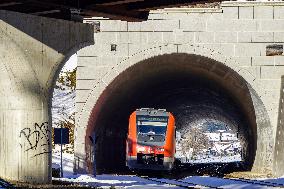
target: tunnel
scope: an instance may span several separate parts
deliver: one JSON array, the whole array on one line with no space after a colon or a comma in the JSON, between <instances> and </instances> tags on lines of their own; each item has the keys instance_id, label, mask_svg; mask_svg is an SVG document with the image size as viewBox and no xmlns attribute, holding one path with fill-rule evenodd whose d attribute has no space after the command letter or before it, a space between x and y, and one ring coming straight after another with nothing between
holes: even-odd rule
<instances>
[{"instance_id":1,"label":"tunnel","mask_svg":"<svg viewBox=\"0 0 284 189\"><path fill-rule=\"evenodd\" d=\"M178 131L189 132L190 126L200 126L205 123L211 122L224 124L237 133L242 145L243 155L243 160L248 170L252 168L256 152L257 138L257 126L253 103L246 81L241 76L231 69L223 64L212 59L200 55L176 53L157 56L137 63L119 74L106 88L100 96L93 109L89 123L86 136L86 149L89 159L88 168L92 169L92 160L91 156L92 150L91 143L88 137L91 133L95 132L96 136L96 163L97 171L101 173L106 173L119 171L125 169L125 147L128 125L128 121L130 114L138 108L161 108L165 109L173 114L176 120L176 127Z\"/></svg>"}]
</instances>

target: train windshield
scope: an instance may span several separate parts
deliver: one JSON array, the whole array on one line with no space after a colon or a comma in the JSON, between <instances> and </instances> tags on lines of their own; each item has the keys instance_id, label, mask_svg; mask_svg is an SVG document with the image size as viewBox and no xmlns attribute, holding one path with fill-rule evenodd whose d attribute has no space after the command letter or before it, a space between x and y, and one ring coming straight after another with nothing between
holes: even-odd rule
<instances>
[{"instance_id":1,"label":"train windshield","mask_svg":"<svg viewBox=\"0 0 284 189\"><path fill-rule=\"evenodd\" d=\"M166 133L168 121L168 117L166 116L137 116L137 126L138 142L147 145L156 145L161 146L164 144Z\"/></svg>"},{"instance_id":2,"label":"train windshield","mask_svg":"<svg viewBox=\"0 0 284 189\"><path fill-rule=\"evenodd\" d=\"M138 128L138 134L144 134L161 135L165 135L166 133L167 123L157 122L141 122L139 120L137 124Z\"/></svg>"}]
</instances>

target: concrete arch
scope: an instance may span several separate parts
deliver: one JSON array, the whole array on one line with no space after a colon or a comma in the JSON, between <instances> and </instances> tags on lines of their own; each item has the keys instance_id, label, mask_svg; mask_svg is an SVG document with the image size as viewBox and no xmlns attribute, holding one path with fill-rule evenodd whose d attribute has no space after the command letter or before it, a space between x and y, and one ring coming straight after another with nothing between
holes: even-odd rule
<instances>
[{"instance_id":1,"label":"concrete arch","mask_svg":"<svg viewBox=\"0 0 284 189\"><path fill-rule=\"evenodd\" d=\"M197 68L200 69L204 69L210 72L221 75L227 80L231 80L231 83L235 85L240 91L246 89L250 92L244 95L251 99L252 107L257 108L256 114L257 113L261 112L266 121L256 120L257 125L254 129L256 144L256 156L253 166L254 169L260 171L270 166L271 162L271 158L268 154L263 154L265 150L273 142L266 137L267 132L272 133L272 129L270 125L269 117L263 104L260 95L259 96L253 88L258 88L259 84L255 76L245 69L240 67L238 63L232 59L225 56L218 52L199 45L183 44L185 45L169 45L153 47L132 55L116 65L117 66L112 67L111 71L105 74L101 81L97 83L89 94L86 102L79 114L77 121L77 127L83 131L86 131L85 140L88 140L87 135L90 134L90 130L87 126L93 124L97 118L98 108L92 108L95 107L100 107L106 99L107 97L105 90L115 79L127 69L150 59L153 59L161 57L175 55L175 59L178 56L184 55L182 59L186 60L188 56L194 56L198 63L198 57L200 57L200 61L207 61L207 63L203 64L203 68ZM246 114L251 114L251 119L255 119L255 113L254 108L245 110ZM90 113L88 118L82 118L81 113L86 112ZM223 71L218 67L222 65L230 71ZM79 125L84 127L79 128ZM214 64L211 64L213 60ZM263 130L267 131L263 132Z\"/></svg>"},{"instance_id":2,"label":"concrete arch","mask_svg":"<svg viewBox=\"0 0 284 189\"><path fill-rule=\"evenodd\" d=\"M146 59L161 55L175 53L181 53L194 54L210 58L219 62L221 62L235 71L244 78L244 80L255 88L259 85L257 80L254 75L244 68L241 68L237 62L230 58L228 58L220 53L214 50L203 47L199 45L186 44L178 45L169 44L162 46L155 46L151 48L140 51L123 60L112 67L110 72L105 73L101 80L94 85L91 91L88 96L85 104L80 111L78 110L79 114L77 119L78 125L87 125L88 120L82 119L82 112L90 112L93 106L97 102L98 96L111 81L122 72L129 67L134 65Z\"/></svg>"}]
</instances>

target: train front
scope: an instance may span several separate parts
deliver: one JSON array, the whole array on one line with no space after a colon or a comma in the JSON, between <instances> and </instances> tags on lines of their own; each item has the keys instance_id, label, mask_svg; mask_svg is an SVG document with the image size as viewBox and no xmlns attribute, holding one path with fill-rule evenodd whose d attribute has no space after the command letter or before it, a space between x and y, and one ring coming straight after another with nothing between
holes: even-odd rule
<instances>
[{"instance_id":1,"label":"train front","mask_svg":"<svg viewBox=\"0 0 284 189\"><path fill-rule=\"evenodd\" d=\"M174 118L172 114L163 109L153 109L143 108L137 110L131 114L129 121L129 126L127 142L126 155L126 165L131 169L141 169L164 170L172 170L174 162L175 146L175 123Z\"/></svg>"}]
</instances>

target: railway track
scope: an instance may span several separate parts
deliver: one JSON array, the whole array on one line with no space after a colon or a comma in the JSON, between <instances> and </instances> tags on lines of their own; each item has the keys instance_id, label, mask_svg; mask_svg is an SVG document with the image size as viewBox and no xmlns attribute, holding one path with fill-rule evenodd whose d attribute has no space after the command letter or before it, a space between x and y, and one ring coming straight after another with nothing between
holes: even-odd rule
<instances>
[{"instance_id":1,"label":"railway track","mask_svg":"<svg viewBox=\"0 0 284 189\"><path fill-rule=\"evenodd\" d=\"M210 176L213 176L224 179L231 180L239 182L239 181L244 182L250 184L257 184L257 185L273 187L284 188L284 184L274 182L270 181L260 180L251 179L241 178L224 178L225 169L230 169L229 165L228 163L225 163L221 164L213 165L210 167L212 171L211 172Z\"/></svg>"},{"instance_id":2,"label":"railway track","mask_svg":"<svg viewBox=\"0 0 284 189\"><path fill-rule=\"evenodd\" d=\"M233 169L231 168L229 163L224 163L220 164L210 164L205 167L201 167L203 168L197 170L198 173L203 174L207 174L211 176L212 177L216 177L221 179L226 180L234 181L242 183L258 185L272 187L284 188L284 184L274 182L270 181L260 180L251 179L241 178L225 178L224 176L227 171L226 169Z\"/></svg>"},{"instance_id":3,"label":"railway track","mask_svg":"<svg viewBox=\"0 0 284 189\"><path fill-rule=\"evenodd\" d=\"M142 178L159 183L160 184L166 184L183 188L197 188L202 187L211 188L220 189L225 188L221 186L217 186L211 183L212 184L207 184L191 181L182 180L174 179L168 180L170 179L163 179L146 177L142 177ZM284 188L283 184L276 183L264 181L254 180L244 179L240 179L222 178L218 178L220 179L228 181L234 181L234 184L249 184L257 186L264 186L272 188Z\"/></svg>"},{"instance_id":4,"label":"railway track","mask_svg":"<svg viewBox=\"0 0 284 189\"><path fill-rule=\"evenodd\" d=\"M199 178L199 180L191 179L194 177L180 178L176 179L172 176L171 178L158 178L147 176L139 176L142 178L161 184L166 184L175 186L183 188L197 188L202 187L213 188L218 189L223 188L220 184L221 182L225 184L223 186L231 184L241 184L239 185L245 184L245 185L249 184L257 186L264 186L272 188L284 188L284 184L278 183L272 181L258 180L242 178L225 178L224 175L230 170L234 170L234 164L230 163L222 163L214 164L216 163L212 163L208 164L196 165L191 165L186 168L190 168L194 170L195 175L209 175L209 177L198 177L204 179L203 183ZM237 167L239 167L238 164Z\"/></svg>"},{"instance_id":5,"label":"railway track","mask_svg":"<svg viewBox=\"0 0 284 189\"><path fill-rule=\"evenodd\" d=\"M159 184L165 184L175 186L182 188L187 188L192 189L202 187L218 189L222 189L219 187L213 187L209 185L203 184L198 184L181 180L175 179L167 179L153 178L146 176L140 176L141 178L146 179L151 181L156 182Z\"/></svg>"}]
</instances>

